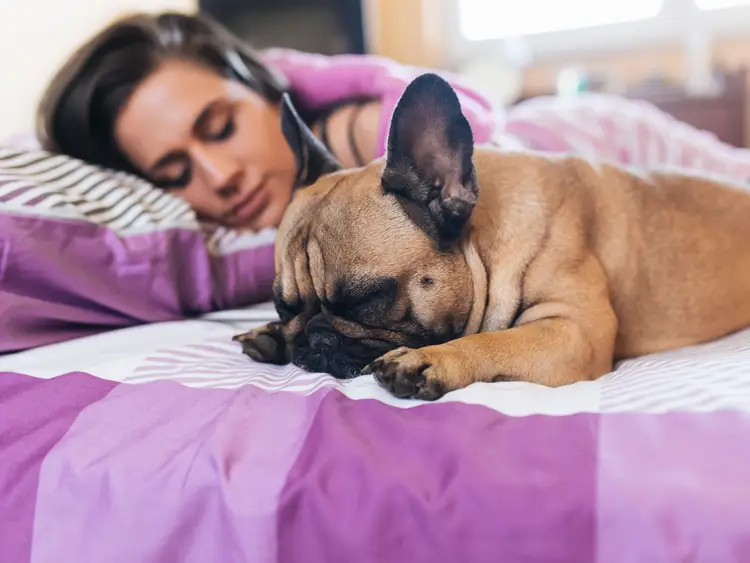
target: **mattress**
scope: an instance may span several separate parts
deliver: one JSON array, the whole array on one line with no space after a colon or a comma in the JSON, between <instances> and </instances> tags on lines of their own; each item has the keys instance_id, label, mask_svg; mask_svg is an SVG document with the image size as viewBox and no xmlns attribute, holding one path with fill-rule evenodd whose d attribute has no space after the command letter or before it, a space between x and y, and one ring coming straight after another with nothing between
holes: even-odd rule
<instances>
[{"instance_id":1,"label":"mattress","mask_svg":"<svg viewBox=\"0 0 750 563\"><path fill-rule=\"evenodd\" d=\"M0 358L0 554L0 561L47 563L126 562L370 562L536 562L607 563L681 561L717 563L750 561L750 330L709 344L627 361L601 380L552 389L525 383L475 384L432 403L392 398L368 376L345 382L289 366L258 365L243 355L231 336L275 317L272 306L268 304L181 321L132 327Z\"/></svg>"}]
</instances>

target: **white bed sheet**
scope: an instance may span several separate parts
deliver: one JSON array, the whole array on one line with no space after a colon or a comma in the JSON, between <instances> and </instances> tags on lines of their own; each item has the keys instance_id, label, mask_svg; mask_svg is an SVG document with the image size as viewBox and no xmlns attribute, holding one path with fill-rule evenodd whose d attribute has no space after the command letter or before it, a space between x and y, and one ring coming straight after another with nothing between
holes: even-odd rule
<instances>
[{"instance_id":1,"label":"white bed sheet","mask_svg":"<svg viewBox=\"0 0 750 563\"><path fill-rule=\"evenodd\" d=\"M86 372L103 378L136 384L168 379L190 386L231 388L251 384L273 392L282 391L310 393L322 387L335 387L353 399L376 399L402 408L420 405L418 401L395 399L379 387L370 375L343 383L326 374L311 374L292 366L273 366L255 363L241 353L239 345L230 340L234 335L276 318L272 304L265 304L248 308L214 313L197 319L153 324L123 329L44 347L0 358L0 371L20 372L37 377L48 378L75 371ZM445 396L440 400L482 404L509 415L549 414L560 415L582 412L636 411L641 412L740 410L750 412L750 334L748 330L709 344L623 362L613 373L593 382L584 382L556 389L524 383L476 384Z\"/></svg>"}]
</instances>

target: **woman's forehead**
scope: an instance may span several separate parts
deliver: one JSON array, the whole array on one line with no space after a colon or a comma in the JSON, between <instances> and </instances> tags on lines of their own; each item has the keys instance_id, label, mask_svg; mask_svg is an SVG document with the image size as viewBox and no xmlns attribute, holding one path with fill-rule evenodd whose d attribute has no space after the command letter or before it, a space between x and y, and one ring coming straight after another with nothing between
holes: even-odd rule
<instances>
[{"instance_id":1,"label":"woman's forehead","mask_svg":"<svg viewBox=\"0 0 750 563\"><path fill-rule=\"evenodd\" d=\"M189 140L194 122L209 104L228 95L228 81L212 71L194 63L174 60L163 63L136 88L116 120L115 131L118 142L126 153L142 167L157 154L176 148Z\"/></svg>"}]
</instances>

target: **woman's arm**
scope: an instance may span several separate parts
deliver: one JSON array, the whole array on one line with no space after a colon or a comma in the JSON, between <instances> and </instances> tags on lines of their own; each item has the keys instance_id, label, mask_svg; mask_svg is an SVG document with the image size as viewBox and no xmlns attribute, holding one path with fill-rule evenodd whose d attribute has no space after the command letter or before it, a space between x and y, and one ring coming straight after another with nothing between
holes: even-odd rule
<instances>
[{"instance_id":1,"label":"woman's arm","mask_svg":"<svg viewBox=\"0 0 750 563\"><path fill-rule=\"evenodd\" d=\"M313 125L312 129L314 134L323 140L334 155L345 168L361 166L370 162L378 157L378 139L381 115L381 103L377 101L347 104L340 107L324 118Z\"/></svg>"}]
</instances>

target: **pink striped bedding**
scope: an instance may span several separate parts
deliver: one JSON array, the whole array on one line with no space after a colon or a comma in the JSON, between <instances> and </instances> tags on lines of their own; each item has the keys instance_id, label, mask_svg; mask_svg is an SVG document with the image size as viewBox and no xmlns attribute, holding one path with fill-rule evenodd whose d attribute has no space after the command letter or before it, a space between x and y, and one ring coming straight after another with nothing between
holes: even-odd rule
<instances>
[{"instance_id":1,"label":"pink striped bedding","mask_svg":"<svg viewBox=\"0 0 750 563\"><path fill-rule=\"evenodd\" d=\"M49 154L38 149L0 148L0 354L30 348L120 327L176 319L268 300L273 276L273 248L275 232L243 233L199 223L193 210L181 199L132 176L101 169L66 156Z\"/></svg>"}]
</instances>

